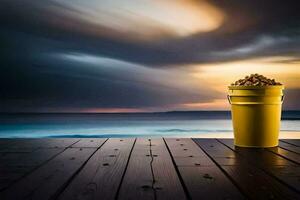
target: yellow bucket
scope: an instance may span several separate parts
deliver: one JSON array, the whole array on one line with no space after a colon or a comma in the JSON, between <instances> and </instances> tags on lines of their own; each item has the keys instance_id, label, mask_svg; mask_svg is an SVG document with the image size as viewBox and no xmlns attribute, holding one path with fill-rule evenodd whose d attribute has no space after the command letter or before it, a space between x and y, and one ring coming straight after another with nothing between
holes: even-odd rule
<instances>
[{"instance_id":1,"label":"yellow bucket","mask_svg":"<svg viewBox=\"0 0 300 200\"><path fill-rule=\"evenodd\" d=\"M280 85L274 86L229 86L228 100L231 105L231 110L234 133L234 145L242 147L273 147L278 145L278 138L280 129L281 111L282 104L284 96L283 91L284 87Z\"/></svg>"}]
</instances>

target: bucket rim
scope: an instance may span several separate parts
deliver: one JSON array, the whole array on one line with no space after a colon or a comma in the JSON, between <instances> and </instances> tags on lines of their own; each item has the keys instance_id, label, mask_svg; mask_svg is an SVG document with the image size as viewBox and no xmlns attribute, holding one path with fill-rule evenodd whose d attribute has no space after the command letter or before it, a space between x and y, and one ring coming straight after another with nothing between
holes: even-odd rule
<instances>
[{"instance_id":1,"label":"bucket rim","mask_svg":"<svg viewBox=\"0 0 300 200\"><path fill-rule=\"evenodd\" d=\"M273 85L271 86L229 86L227 87L231 90L248 90L251 89L249 90L253 89L251 90L266 89L284 89L284 86L282 85Z\"/></svg>"}]
</instances>

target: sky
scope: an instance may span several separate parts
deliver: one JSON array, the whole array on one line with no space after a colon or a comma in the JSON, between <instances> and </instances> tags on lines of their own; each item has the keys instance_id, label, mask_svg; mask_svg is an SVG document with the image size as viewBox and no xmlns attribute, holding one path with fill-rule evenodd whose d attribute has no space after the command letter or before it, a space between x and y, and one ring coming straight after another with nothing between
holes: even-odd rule
<instances>
[{"instance_id":1,"label":"sky","mask_svg":"<svg viewBox=\"0 0 300 200\"><path fill-rule=\"evenodd\" d=\"M123 0L25 0L1 0L0 10L0 112L150 112L180 110L230 110L226 97L228 85L236 80L252 73L259 73L283 83L285 87L285 101L283 106L285 110L300 110L300 8L296 1L287 0L283 2L278 0Z\"/></svg>"}]
</instances>

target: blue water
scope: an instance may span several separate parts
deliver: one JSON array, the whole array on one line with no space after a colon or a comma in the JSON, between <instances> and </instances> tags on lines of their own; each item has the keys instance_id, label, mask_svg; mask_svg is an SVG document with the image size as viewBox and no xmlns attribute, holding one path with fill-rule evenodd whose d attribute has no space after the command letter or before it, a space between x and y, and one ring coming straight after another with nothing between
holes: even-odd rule
<instances>
[{"instance_id":1,"label":"blue water","mask_svg":"<svg viewBox=\"0 0 300 200\"><path fill-rule=\"evenodd\" d=\"M139 137L147 136L155 137L157 136L172 137L232 137L232 126L229 112L184 112L182 113L126 114L20 114L0 115L0 138L29 138L52 137ZM297 112L293 113L284 113L281 125L281 130L292 132L298 137L300 136L300 113Z\"/></svg>"}]
</instances>

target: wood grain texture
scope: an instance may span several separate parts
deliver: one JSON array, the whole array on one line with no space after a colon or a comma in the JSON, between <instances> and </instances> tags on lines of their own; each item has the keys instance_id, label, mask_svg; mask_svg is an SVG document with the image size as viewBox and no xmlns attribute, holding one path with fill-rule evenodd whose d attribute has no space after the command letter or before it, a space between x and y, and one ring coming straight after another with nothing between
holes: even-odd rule
<instances>
[{"instance_id":1,"label":"wood grain texture","mask_svg":"<svg viewBox=\"0 0 300 200\"><path fill-rule=\"evenodd\" d=\"M281 141L279 141L279 145L280 147L293 152L299 154L300 154L300 147L294 145Z\"/></svg>"},{"instance_id":2,"label":"wood grain texture","mask_svg":"<svg viewBox=\"0 0 300 200\"><path fill-rule=\"evenodd\" d=\"M220 169L217 169L211 166L203 166L201 167L179 167L180 173L183 178L184 182L188 189L191 198L194 199L246 199L231 182L224 174Z\"/></svg>"},{"instance_id":3,"label":"wood grain texture","mask_svg":"<svg viewBox=\"0 0 300 200\"><path fill-rule=\"evenodd\" d=\"M191 139L187 138L165 138L166 143L177 166L212 166L216 165L213 162Z\"/></svg>"},{"instance_id":4,"label":"wood grain texture","mask_svg":"<svg viewBox=\"0 0 300 200\"><path fill-rule=\"evenodd\" d=\"M170 156L164 142L162 138L154 139L138 138L134 148L121 186L119 196L118 194L119 199L187 199L175 169Z\"/></svg>"},{"instance_id":5,"label":"wood grain texture","mask_svg":"<svg viewBox=\"0 0 300 200\"><path fill-rule=\"evenodd\" d=\"M94 148L68 148L62 153L57 156L36 170L13 185L3 192L1 194L1 199L12 199L16 200L21 199L35 199L40 200L53 198L68 181L80 168L96 149Z\"/></svg>"},{"instance_id":6,"label":"wood grain texture","mask_svg":"<svg viewBox=\"0 0 300 200\"><path fill-rule=\"evenodd\" d=\"M295 199L299 198L299 194L290 189L279 182L275 181L273 177L269 176L262 171L256 168L254 168L250 165L237 165L233 166L221 166L237 183L247 195L251 199Z\"/></svg>"},{"instance_id":7,"label":"wood grain texture","mask_svg":"<svg viewBox=\"0 0 300 200\"><path fill-rule=\"evenodd\" d=\"M298 154L292 153L294 152L287 151L279 147L265 148L246 148L234 147L233 140L227 139L221 139L220 141L227 145L240 155L250 163L258 167L268 174L275 177L279 180L283 182L291 188L297 191L300 188L295 185L295 181L285 174L293 173L293 170L300 171L296 168L300 167L296 162L293 162L285 158L295 159L299 158ZM279 166L285 167L284 168L285 173L277 173L275 169L283 169Z\"/></svg>"},{"instance_id":8,"label":"wood grain texture","mask_svg":"<svg viewBox=\"0 0 300 200\"><path fill-rule=\"evenodd\" d=\"M64 191L58 198L64 200L62 199L82 200L86 199L90 200L95 199L101 199L106 200L111 199L115 199L119 185L120 185L122 177L125 171L128 160L129 159L131 150L134 144L135 139L131 138L121 139L113 138L106 141L104 145L92 156L88 162L76 177L72 181L67 187Z\"/></svg>"},{"instance_id":9,"label":"wood grain texture","mask_svg":"<svg viewBox=\"0 0 300 200\"><path fill-rule=\"evenodd\" d=\"M0 152L3 153L29 153L34 151L38 149L40 147L36 145L40 144L39 143L40 139L15 139L14 142L12 142L8 144L4 145L6 144L0 146Z\"/></svg>"},{"instance_id":10,"label":"wood grain texture","mask_svg":"<svg viewBox=\"0 0 300 200\"><path fill-rule=\"evenodd\" d=\"M224 157L228 155L228 150L232 151L236 160L240 160L238 165L222 165L222 163L218 163L218 160L215 160L226 173L230 176L243 192L245 194L251 199L297 199L299 196L299 194L289 187L282 183L272 176L264 171L260 169L261 163L265 163L270 166L272 166L271 163L276 164L279 163L274 162L273 158L267 158L267 161L263 161L261 158L257 158L258 165L252 162L252 157L250 163L247 156L250 156L250 153L253 149L253 152L257 153L257 149L243 148L248 154L243 154L237 153L216 140L212 139L195 139L196 143L214 159L217 157L223 156ZM266 154L261 157L265 157L270 154ZM282 166L280 161L278 166ZM261 153L263 151L258 151Z\"/></svg>"},{"instance_id":11,"label":"wood grain texture","mask_svg":"<svg viewBox=\"0 0 300 200\"><path fill-rule=\"evenodd\" d=\"M0 191L12 184L15 181L19 179L36 168L52 158L63 151L65 149L59 148L54 148L50 149L38 149L35 151L27 153L7 153L4 155L0 157Z\"/></svg>"},{"instance_id":12,"label":"wood grain texture","mask_svg":"<svg viewBox=\"0 0 300 200\"><path fill-rule=\"evenodd\" d=\"M81 139L70 147L74 148L98 148L108 139L104 138L85 138Z\"/></svg>"},{"instance_id":13,"label":"wood grain texture","mask_svg":"<svg viewBox=\"0 0 300 200\"><path fill-rule=\"evenodd\" d=\"M50 138L43 138L41 139L16 139L11 145L7 146L4 148L0 148L0 152L11 153L15 152L16 153L23 153L32 152L40 148L66 148L79 141L79 139L73 138L62 139Z\"/></svg>"},{"instance_id":14,"label":"wood grain texture","mask_svg":"<svg viewBox=\"0 0 300 200\"><path fill-rule=\"evenodd\" d=\"M268 170L277 177L284 177L284 181L286 182L297 191L300 193L300 167L298 166L272 166L274 167L270 167ZM299 194L299 198L300 200L300 196Z\"/></svg>"},{"instance_id":15,"label":"wood grain texture","mask_svg":"<svg viewBox=\"0 0 300 200\"><path fill-rule=\"evenodd\" d=\"M282 139L281 141L294 145L300 147L300 139Z\"/></svg>"},{"instance_id":16,"label":"wood grain texture","mask_svg":"<svg viewBox=\"0 0 300 200\"><path fill-rule=\"evenodd\" d=\"M158 138L154 139L140 138L136 140L132 138L113 139L91 138L78 139L74 138L66 139L24 139L0 140L0 200L37 199L57 199L61 200L70 199L174 199L241 199L245 198L252 199L300 199L300 170L298 146L294 140L280 141L280 147L260 149L238 148L233 146L233 140L211 139Z\"/></svg>"},{"instance_id":17,"label":"wood grain texture","mask_svg":"<svg viewBox=\"0 0 300 200\"><path fill-rule=\"evenodd\" d=\"M299 165L300 165L300 154L298 154L294 152L281 148L274 147L276 148L268 148L268 150L287 159Z\"/></svg>"},{"instance_id":18,"label":"wood grain texture","mask_svg":"<svg viewBox=\"0 0 300 200\"><path fill-rule=\"evenodd\" d=\"M16 141L16 139L12 139L0 138L0 148L4 148Z\"/></svg>"},{"instance_id":19,"label":"wood grain texture","mask_svg":"<svg viewBox=\"0 0 300 200\"><path fill-rule=\"evenodd\" d=\"M168 147L169 148L175 163L179 171L185 185L188 191L189 195L192 199L243 199L244 197L234 185L207 155L190 139L180 139L166 138L165 140Z\"/></svg>"},{"instance_id":20,"label":"wood grain texture","mask_svg":"<svg viewBox=\"0 0 300 200\"><path fill-rule=\"evenodd\" d=\"M223 143L237 153L241 155L246 159L249 161L251 161L257 165L261 167L273 166L290 165L296 165L292 162L288 161L288 160L273 153L267 150L269 149L269 148L244 148L240 147L234 146L233 141L232 139L219 139L219 141ZM272 147L274 148L270 148L270 149L277 149L280 147Z\"/></svg>"}]
</instances>

